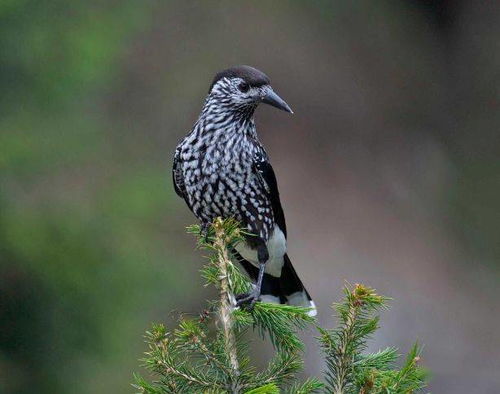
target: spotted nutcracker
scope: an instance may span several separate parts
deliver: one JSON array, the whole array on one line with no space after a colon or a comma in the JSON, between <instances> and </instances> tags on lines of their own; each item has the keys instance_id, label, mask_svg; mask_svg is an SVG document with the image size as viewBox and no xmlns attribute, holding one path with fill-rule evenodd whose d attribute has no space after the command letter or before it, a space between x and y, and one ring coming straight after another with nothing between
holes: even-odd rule
<instances>
[{"instance_id":1,"label":"spotted nutcracker","mask_svg":"<svg viewBox=\"0 0 500 394\"><path fill-rule=\"evenodd\" d=\"M281 205L276 178L267 154L258 138L254 121L255 108L262 102L293 114L289 106L272 89L269 78L262 72L250 66L236 66L217 73L211 85L201 113L191 131L176 148L173 167L173 180L176 193L184 200L205 229L217 217L227 218L232 217L239 221L254 236L249 236L235 247L235 254L243 267L256 284L251 292L237 297L238 305L246 304L252 306L257 300L309 307L311 316L316 314L315 305L293 267L287 254L287 234L284 213Z\"/></svg>"}]
</instances>

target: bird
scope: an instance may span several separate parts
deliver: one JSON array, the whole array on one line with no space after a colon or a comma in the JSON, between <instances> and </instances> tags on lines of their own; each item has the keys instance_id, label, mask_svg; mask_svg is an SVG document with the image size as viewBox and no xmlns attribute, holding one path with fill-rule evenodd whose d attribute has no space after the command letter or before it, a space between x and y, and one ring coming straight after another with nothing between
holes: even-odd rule
<instances>
[{"instance_id":1,"label":"bird","mask_svg":"<svg viewBox=\"0 0 500 394\"><path fill-rule=\"evenodd\" d=\"M250 235L234 246L234 255L254 283L249 293L236 296L237 305L252 307L257 301L306 307L310 316L316 316L316 307L293 266L287 252L287 229L275 174L268 155L257 134L254 113L261 102L293 114L290 107L272 88L269 77L261 71L250 66L239 65L218 72L213 79L200 114L192 129L177 146L174 153L172 174L175 192L183 199L199 221L203 232L207 230L215 218L235 218Z\"/></svg>"}]
</instances>

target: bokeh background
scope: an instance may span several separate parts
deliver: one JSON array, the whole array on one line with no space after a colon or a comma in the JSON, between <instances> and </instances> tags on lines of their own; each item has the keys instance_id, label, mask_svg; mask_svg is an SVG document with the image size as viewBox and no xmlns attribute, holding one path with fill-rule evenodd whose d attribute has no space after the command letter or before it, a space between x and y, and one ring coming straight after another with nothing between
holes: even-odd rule
<instances>
[{"instance_id":1,"label":"bokeh background","mask_svg":"<svg viewBox=\"0 0 500 394\"><path fill-rule=\"evenodd\" d=\"M0 393L132 393L131 381L145 347L142 336L152 321L172 322L178 312L197 312L210 295L197 274L202 261L192 239L183 229L195 220L173 190L170 172L173 149L195 121L212 77L220 69L237 64L250 64L267 72L275 88L296 112L293 116L266 107L256 113L259 133L269 152L277 174L288 223L290 256L318 304L320 323L333 325L329 304L338 298L344 281L363 282L394 298L391 311L382 313L382 327L371 348L397 345L405 352L416 338L425 345L423 363L433 374L430 390L435 393L494 393L500 385L500 303L498 294L500 259L500 71L500 2L491 1L345 1L205 2L177 1L1 0L0 9ZM320 374L323 366L311 335L307 333L306 374Z\"/></svg>"}]
</instances>

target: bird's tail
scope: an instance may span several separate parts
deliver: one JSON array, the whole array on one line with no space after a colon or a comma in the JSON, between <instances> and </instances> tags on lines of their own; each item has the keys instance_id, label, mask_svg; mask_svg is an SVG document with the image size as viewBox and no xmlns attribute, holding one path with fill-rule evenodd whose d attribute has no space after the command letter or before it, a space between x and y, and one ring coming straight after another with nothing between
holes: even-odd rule
<instances>
[{"instance_id":1,"label":"bird's tail","mask_svg":"<svg viewBox=\"0 0 500 394\"><path fill-rule=\"evenodd\" d=\"M285 304L304 307L312 309L307 313L311 316L316 316L317 312L315 304L308 292L303 285L294 268L287 254L285 254L280 278L265 273L263 279L261 290L261 301L271 303ZM257 279L258 269L252 264L241 257L235 250L234 252L240 264L254 281Z\"/></svg>"},{"instance_id":2,"label":"bird's tail","mask_svg":"<svg viewBox=\"0 0 500 394\"><path fill-rule=\"evenodd\" d=\"M281 277L279 278L282 297L286 300L286 304L304 307L311 308L308 314L311 316L316 316L317 312L315 304L305 287L304 287L293 266L287 254L284 254L284 264L282 270Z\"/></svg>"}]
</instances>

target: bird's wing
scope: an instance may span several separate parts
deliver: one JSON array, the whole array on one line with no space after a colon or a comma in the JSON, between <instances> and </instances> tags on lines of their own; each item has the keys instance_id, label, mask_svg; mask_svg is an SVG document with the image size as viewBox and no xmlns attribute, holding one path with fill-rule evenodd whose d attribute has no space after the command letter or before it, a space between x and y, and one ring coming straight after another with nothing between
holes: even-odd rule
<instances>
[{"instance_id":1,"label":"bird's wing","mask_svg":"<svg viewBox=\"0 0 500 394\"><path fill-rule=\"evenodd\" d=\"M185 187L184 180L180 164L180 149L176 149L174 156L172 173L173 181L174 188L177 195L186 200L186 192Z\"/></svg>"},{"instance_id":2,"label":"bird's wing","mask_svg":"<svg viewBox=\"0 0 500 394\"><path fill-rule=\"evenodd\" d=\"M274 216L274 219L276 223L283 232L286 238L287 235L285 218L283 210L281 205L278 188L276 177L273 169L265 153L259 151L255 154L253 164L255 172L270 201Z\"/></svg>"}]
</instances>

